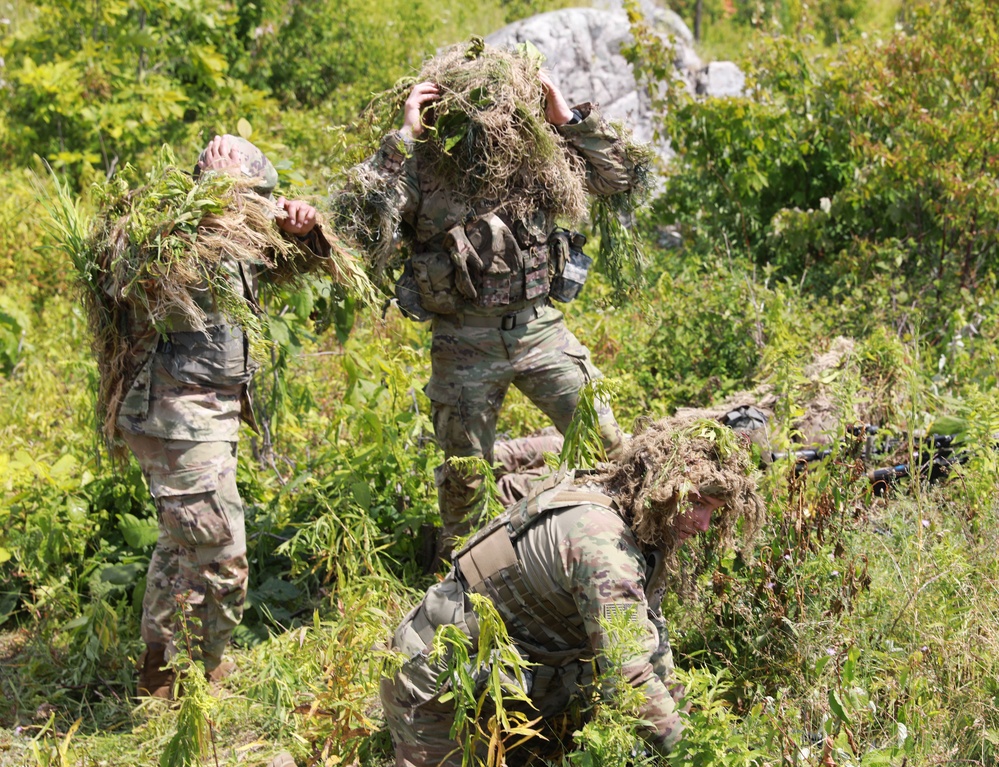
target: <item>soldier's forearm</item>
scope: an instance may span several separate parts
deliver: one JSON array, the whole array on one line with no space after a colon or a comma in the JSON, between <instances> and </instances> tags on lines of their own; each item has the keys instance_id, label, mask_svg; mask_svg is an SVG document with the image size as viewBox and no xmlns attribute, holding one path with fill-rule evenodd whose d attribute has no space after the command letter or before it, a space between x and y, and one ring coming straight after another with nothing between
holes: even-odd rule
<instances>
[{"instance_id":1,"label":"soldier's forearm","mask_svg":"<svg viewBox=\"0 0 999 767\"><path fill-rule=\"evenodd\" d=\"M558 127L559 132L583 157L587 165L587 185L591 194L608 195L627 190L632 187L631 164L624 149L624 144L618 132L604 120L596 109L589 104L583 104L574 108L585 117L579 122Z\"/></svg>"}]
</instances>

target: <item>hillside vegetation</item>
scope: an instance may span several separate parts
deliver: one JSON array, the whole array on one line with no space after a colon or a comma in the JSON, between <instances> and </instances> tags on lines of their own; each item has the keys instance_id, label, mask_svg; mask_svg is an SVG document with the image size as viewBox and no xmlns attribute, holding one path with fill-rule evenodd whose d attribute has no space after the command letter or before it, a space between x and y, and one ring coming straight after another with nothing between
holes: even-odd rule
<instances>
[{"instance_id":1,"label":"hillside vegetation","mask_svg":"<svg viewBox=\"0 0 999 767\"><path fill-rule=\"evenodd\" d=\"M803 472L780 460L763 475L770 520L752 555L690 556L698 593L665 600L674 653L692 705L686 736L667 762L674 767L916 767L999 764L999 393L999 291L996 283L999 213L999 13L991 0L906 3L892 23L840 23L847 1L732 3L718 12L750 42L740 60L750 78L745 97L701 102L674 86L671 53L639 22L629 57L653 88L661 133L679 153L634 227L648 254L647 282L624 305L600 275L567 310L568 322L605 372L620 422L718 402L761 384L776 402L776 450L802 439L793 426L820 397L834 416L830 456ZM263 436L242 435L238 481L247 509L251 591L232 654L239 670L215 693L191 681L180 707L134 701L139 609L156 528L155 512L137 465L115 468L100 445L94 413L96 374L71 262L55 248L46 224L55 191L44 159L89 210L93 185L127 163L147 169L164 143L190 161L216 131L246 135L276 160L285 192L322 201L346 168L370 151L381 128L356 119L371 95L409 73L436 47L566 3L541 0L319 0L315 2L118 0L12 3L0 2L0 573L0 765L259 765L286 748L304 765L390 765L391 747L377 708L377 680L387 661L381 644L431 580L421 569L438 520L432 470L440 461L422 388L429 377L427 329L380 307L335 303L330 329L318 333L310 318L325 296L319 288L268 293L270 356L254 384ZM850 430L860 415L896 440L897 460L917 463L923 433L954 434L962 460L941 483L917 475L875 495ZM652 763L634 744L635 721L605 713L559 762L587 767ZM501 432L517 437L545 424L544 417L514 392L502 415ZM752 26L758 4L784 23Z\"/></svg>"}]
</instances>

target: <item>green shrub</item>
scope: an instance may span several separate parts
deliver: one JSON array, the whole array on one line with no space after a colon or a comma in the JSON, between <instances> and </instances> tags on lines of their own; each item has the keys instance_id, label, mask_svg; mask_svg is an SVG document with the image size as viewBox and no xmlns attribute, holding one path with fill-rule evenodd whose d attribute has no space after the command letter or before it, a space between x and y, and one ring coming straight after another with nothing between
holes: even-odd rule
<instances>
[{"instance_id":1,"label":"green shrub","mask_svg":"<svg viewBox=\"0 0 999 767\"><path fill-rule=\"evenodd\" d=\"M874 37L843 46L824 61L812 55L804 44L787 36L760 41L749 66L750 86L746 97L698 102L677 89L666 94L670 109L662 129L680 154L656 210L661 218L681 225L687 251L699 255L729 251L736 259L775 266L775 276L798 280L810 292L843 304L853 323L872 316L879 321L937 328L962 290L973 299L994 270L997 254L995 239L987 235L999 222L999 205L994 190L997 175L992 83L979 75L999 64L997 21L984 0L964 0L955 4L928 4L913 11L911 27L883 41ZM663 57L652 38L642 38L637 58L646 71L655 71Z\"/></svg>"}]
</instances>

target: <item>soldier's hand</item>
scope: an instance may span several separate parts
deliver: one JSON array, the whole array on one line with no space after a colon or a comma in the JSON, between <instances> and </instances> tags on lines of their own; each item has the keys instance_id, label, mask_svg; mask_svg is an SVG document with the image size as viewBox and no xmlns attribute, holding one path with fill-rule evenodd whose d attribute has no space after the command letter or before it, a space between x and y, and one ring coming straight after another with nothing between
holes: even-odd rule
<instances>
[{"instance_id":1,"label":"soldier's hand","mask_svg":"<svg viewBox=\"0 0 999 767\"><path fill-rule=\"evenodd\" d=\"M438 98L440 94L438 86L431 82L423 82L414 86L404 105L404 118L401 132L414 138L422 134L424 130L424 125L422 119L422 111L425 106Z\"/></svg>"},{"instance_id":2,"label":"soldier's hand","mask_svg":"<svg viewBox=\"0 0 999 767\"><path fill-rule=\"evenodd\" d=\"M302 236L312 231L316 224L317 212L313 206L301 200L288 200L281 196L277 201L278 205L283 208L288 217L277 219L277 226L285 232L293 235Z\"/></svg>"},{"instance_id":3,"label":"soldier's hand","mask_svg":"<svg viewBox=\"0 0 999 767\"><path fill-rule=\"evenodd\" d=\"M231 146L227 136L216 135L209 143L200 156L197 164L201 171L226 171L240 167L240 161L237 149Z\"/></svg>"},{"instance_id":4,"label":"soldier's hand","mask_svg":"<svg viewBox=\"0 0 999 767\"><path fill-rule=\"evenodd\" d=\"M554 83L548 73L542 70L539 75L545 97L545 115L548 122L555 126L565 125L574 117L573 113L560 90Z\"/></svg>"}]
</instances>

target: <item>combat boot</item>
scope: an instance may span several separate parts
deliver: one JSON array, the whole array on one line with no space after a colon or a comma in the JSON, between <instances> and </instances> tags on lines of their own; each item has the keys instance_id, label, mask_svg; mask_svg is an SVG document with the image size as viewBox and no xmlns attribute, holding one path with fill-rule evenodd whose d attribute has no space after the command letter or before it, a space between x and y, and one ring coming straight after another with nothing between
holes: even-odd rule
<instances>
[{"instance_id":1,"label":"combat boot","mask_svg":"<svg viewBox=\"0 0 999 767\"><path fill-rule=\"evenodd\" d=\"M223 680L232 674L236 667L235 663L224 659L218 666L206 672L206 677L213 689L218 688Z\"/></svg>"},{"instance_id":2,"label":"combat boot","mask_svg":"<svg viewBox=\"0 0 999 767\"><path fill-rule=\"evenodd\" d=\"M172 700L175 677L174 669L166 668L165 647L158 644L148 645L140 657L138 664L138 674L137 696L142 697L153 697L168 700Z\"/></svg>"}]
</instances>

